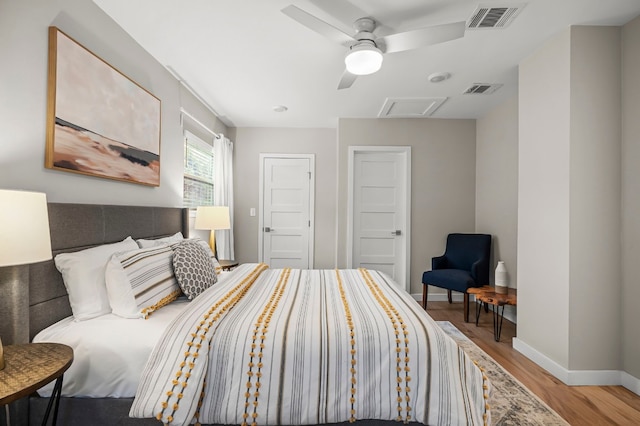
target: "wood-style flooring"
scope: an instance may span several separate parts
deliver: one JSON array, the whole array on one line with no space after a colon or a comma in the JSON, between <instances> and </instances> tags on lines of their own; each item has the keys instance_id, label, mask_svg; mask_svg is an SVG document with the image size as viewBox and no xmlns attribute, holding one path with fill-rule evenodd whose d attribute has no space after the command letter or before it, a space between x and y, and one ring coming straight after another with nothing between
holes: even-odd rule
<instances>
[{"instance_id":1,"label":"wood-style flooring","mask_svg":"<svg viewBox=\"0 0 640 426\"><path fill-rule=\"evenodd\" d=\"M500 342L495 342L493 332L492 313L481 313L478 328L474 322L464 323L462 303L428 302L428 312L435 321L449 321L565 419L569 423L576 426L589 425L640 425L640 397L622 386L567 386L559 380L517 351L512 348L512 340L516 333L516 328L514 324L505 319ZM475 304L470 304L472 318Z\"/></svg>"}]
</instances>

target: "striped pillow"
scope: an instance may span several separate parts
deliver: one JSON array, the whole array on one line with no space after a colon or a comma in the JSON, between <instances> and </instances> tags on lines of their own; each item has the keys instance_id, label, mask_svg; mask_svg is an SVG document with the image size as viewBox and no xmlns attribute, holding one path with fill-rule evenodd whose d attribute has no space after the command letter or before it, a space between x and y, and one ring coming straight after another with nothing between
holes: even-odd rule
<instances>
[{"instance_id":1,"label":"striped pillow","mask_svg":"<svg viewBox=\"0 0 640 426\"><path fill-rule=\"evenodd\" d=\"M107 265L105 279L109 301L113 313L124 318L146 318L156 310L178 298L182 293L174 274L172 263L173 253L172 247L167 245L153 247L118 253L113 255Z\"/></svg>"}]
</instances>

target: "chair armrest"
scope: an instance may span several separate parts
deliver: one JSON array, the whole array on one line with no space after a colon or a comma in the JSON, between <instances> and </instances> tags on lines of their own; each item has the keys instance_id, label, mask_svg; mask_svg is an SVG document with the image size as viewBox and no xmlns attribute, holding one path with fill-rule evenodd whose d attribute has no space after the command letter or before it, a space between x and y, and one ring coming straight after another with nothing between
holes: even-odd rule
<instances>
[{"instance_id":1,"label":"chair armrest","mask_svg":"<svg viewBox=\"0 0 640 426\"><path fill-rule=\"evenodd\" d=\"M476 284L481 285L489 285L488 268L488 261L485 259L480 259L472 264L471 269L471 275L476 283ZM481 281L487 281L485 282L479 282Z\"/></svg>"},{"instance_id":2,"label":"chair armrest","mask_svg":"<svg viewBox=\"0 0 640 426\"><path fill-rule=\"evenodd\" d=\"M447 258L443 255L441 256L432 258L432 270L441 269L447 269Z\"/></svg>"}]
</instances>

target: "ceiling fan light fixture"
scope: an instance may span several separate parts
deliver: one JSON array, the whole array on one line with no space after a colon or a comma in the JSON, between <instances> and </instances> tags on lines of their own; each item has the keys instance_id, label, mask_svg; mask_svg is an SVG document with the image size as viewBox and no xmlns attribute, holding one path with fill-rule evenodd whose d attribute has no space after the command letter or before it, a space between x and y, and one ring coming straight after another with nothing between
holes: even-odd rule
<instances>
[{"instance_id":1,"label":"ceiling fan light fixture","mask_svg":"<svg viewBox=\"0 0 640 426\"><path fill-rule=\"evenodd\" d=\"M382 53L380 49L378 49L372 41L361 41L361 42L351 47L345 58L345 64L348 72L355 75L368 75L377 72L381 67L383 59Z\"/></svg>"}]
</instances>

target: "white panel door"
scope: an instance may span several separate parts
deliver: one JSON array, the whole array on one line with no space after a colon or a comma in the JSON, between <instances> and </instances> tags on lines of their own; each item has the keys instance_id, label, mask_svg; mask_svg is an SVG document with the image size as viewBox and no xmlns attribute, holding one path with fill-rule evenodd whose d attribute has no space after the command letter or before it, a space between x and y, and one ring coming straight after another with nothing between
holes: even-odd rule
<instances>
[{"instance_id":1,"label":"white panel door","mask_svg":"<svg viewBox=\"0 0 640 426\"><path fill-rule=\"evenodd\" d=\"M310 158L281 158L263 157L263 171L262 248L262 260L273 268L282 268L286 267L307 269L312 267L310 246L311 242L311 164Z\"/></svg>"},{"instance_id":2,"label":"white panel door","mask_svg":"<svg viewBox=\"0 0 640 426\"><path fill-rule=\"evenodd\" d=\"M377 270L387 273L403 288L408 288L407 282L406 217L406 158L403 153L393 152L356 152L354 156L353 169L353 237L352 266Z\"/></svg>"}]
</instances>

